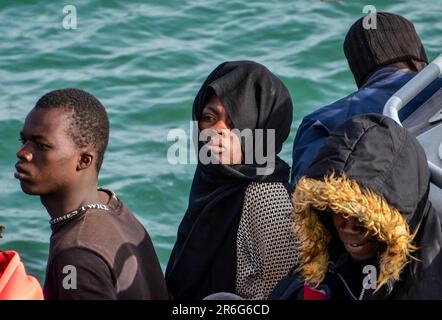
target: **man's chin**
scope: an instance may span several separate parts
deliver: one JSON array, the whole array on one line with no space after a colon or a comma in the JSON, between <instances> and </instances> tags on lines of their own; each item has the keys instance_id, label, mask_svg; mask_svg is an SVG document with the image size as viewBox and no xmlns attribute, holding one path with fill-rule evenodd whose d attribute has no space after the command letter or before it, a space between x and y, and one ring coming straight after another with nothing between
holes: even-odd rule
<instances>
[{"instance_id":1,"label":"man's chin","mask_svg":"<svg viewBox=\"0 0 442 320\"><path fill-rule=\"evenodd\" d=\"M36 188L37 187L31 185L31 184L27 182L21 181L20 184L22 190L25 194L39 196L43 194Z\"/></svg>"}]
</instances>

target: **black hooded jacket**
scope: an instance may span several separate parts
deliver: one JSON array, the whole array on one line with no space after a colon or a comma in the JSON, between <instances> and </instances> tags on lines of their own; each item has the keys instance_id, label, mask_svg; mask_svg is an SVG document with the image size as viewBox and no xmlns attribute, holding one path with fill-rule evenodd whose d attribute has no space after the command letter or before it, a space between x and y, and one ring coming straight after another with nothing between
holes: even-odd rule
<instances>
[{"instance_id":1,"label":"black hooded jacket","mask_svg":"<svg viewBox=\"0 0 442 320\"><path fill-rule=\"evenodd\" d=\"M256 163L229 166L216 164L203 165L199 162L194 176L187 210L178 230L178 235L166 271L166 281L170 292L175 299L201 299L212 293L224 291L235 292L236 257L236 238L242 210L246 188L250 182L277 182L288 183L289 166L276 155L281 151L282 145L289 133L292 119L292 103L287 89L282 82L265 67L257 63L249 61L224 62L213 70L201 87L194 101L193 108L193 121L199 121L204 107L211 95L216 94L223 104L235 128L240 130L247 129L275 129L275 160L273 173L266 175L257 175L257 169L263 166ZM198 149L202 146L200 142Z\"/></svg>"},{"instance_id":2,"label":"black hooded jacket","mask_svg":"<svg viewBox=\"0 0 442 320\"><path fill-rule=\"evenodd\" d=\"M303 263L298 275L312 285L325 286L331 290L330 299L442 299L442 229L439 217L428 198L430 176L425 153L415 138L390 118L379 115L370 114L352 118L334 132L328 139L304 177L298 183L293 197L295 222L303 245L301 251ZM386 247L375 264L378 274L377 291L368 289L361 293L363 275L361 271L362 267L352 262L339 240L332 224L329 210L357 218L365 228L375 235ZM289 282L286 278L274 291L273 299L290 296L287 292Z\"/></svg>"}]
</instances>

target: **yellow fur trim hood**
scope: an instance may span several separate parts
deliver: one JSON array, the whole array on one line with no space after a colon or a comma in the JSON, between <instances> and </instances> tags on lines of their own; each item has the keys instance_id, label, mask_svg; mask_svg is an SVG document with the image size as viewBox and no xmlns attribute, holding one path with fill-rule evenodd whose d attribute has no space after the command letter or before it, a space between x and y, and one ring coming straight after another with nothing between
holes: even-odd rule
<instances>
[{"instance_id":1,"label":"yellow fur trim hood","mask_svg":"<svg viewBox=\"0 0 442 320\"><path fill-rule=\"evenodd\" d=\"M413 258L411 254L417 249L413 244L414 234L410 233L409 226L404 218L396 209L391 207L383 197L366 188L361 188L357 182L349 179L345 176L336 176L332 174L321 180L303 178L298 182L292 199L294 207L292 214L294 221L293 230L299 237L301 241L301 264L298 270L303 276L307 283L315 286L320 284L324 279L330 263L327 251L331 236L327 229L320 221L318 214L329 214L328 210L342 214L347 218L352 217L357 218L363 227L378 239L381 243L385 244L385 250L380 255L379 265L380 269L376 291L389 281L395 281L399 280L401 272L406 264Z\"/></svg>"}]
</instances>

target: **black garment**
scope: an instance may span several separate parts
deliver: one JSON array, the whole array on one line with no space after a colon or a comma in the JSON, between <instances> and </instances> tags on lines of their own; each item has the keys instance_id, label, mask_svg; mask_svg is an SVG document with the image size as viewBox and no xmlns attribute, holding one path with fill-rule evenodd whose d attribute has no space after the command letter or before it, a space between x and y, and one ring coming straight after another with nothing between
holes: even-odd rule
<instances>
[{"instance_id":1,"label":"black garment","mask_svg":"<svg viewBox=\"0 0 442 320\"><path fill-rule=\"evenodd\" d=\"M92 251L84 248L74 247L59 254L51 261L51 268L46 277L45 286L45 298L53 300L73 300L77 299L90 300L117 300L117 293L114 286L112 273L107 263L98 255ZM67 287L71 287L73 289L67 289L63 287L63 281ZM69 268L69 266L75 266L75 271Z\"/></svg>"},{"instance_id":2,"label":"black garment","mask_svg":"<svg viewBox=\"0 0 442 320\"><path fill-rule=\"evenodd\" d=\"M364 19L370 19L370 17L364 17L359 19L352 25L347 34L344 43L344 52L359 89L367 77L378 68L397 62L405 62L414 59L419 61L428 63L428 59L420 39L412 23L403 17L389 13L378 12L372 19L376 19L376 28L370 28L366 29L364 26ZM372 23L374 21L367 21Z\"/></svg>"},{"instance_id":3,"label":"black garment","mask_svg":"<svg viewBox=\"0 0 442 320\"><path fill-rule=\"evenodd\" d=\"M112 192L101 189L110 195L110 200L106 206L110 210L96 209L90 209L70 219L52 226L52 232L44 292L45 299L169 299L162 271L148 233L135 217Z\"/></svg>"},{"instance_id":4,"label":"black garment","mask_svg":"<svg viewBox=\"0 0 442 320\"><path fill-rule=\"evenodd\" d=\"M344 174L351 180L356 181L361 188L368 188L376 195L380 195L386 200L388 207L397 209L409 226L410 234L417 232L413 242L419 249L411 254L419 260L409 260L409 264L401 269L400 280L383 286L376 294L364 296L368 299L442 299L442 233L441 222L428 197L430 176L425 154L415 137L389 118L379 115L366 115L355 117L345 123L330 136L307 172L307 178L321 181L333 172L338 176ZM342 248L333 243L337 237L333 230L330 215L321 215L320 219L330 232L332 240L328 248L330 261L336 261L342 253ZM388 233L397 232L393 228L385 231L381 222L381 229ZM374 196L366 194L372 201ZM382 214L381 210L373 214Z\"/></svg>"},{"instance_id":5,"label":"black garment","mask_svg":"<svg viewBox=\"0 0 442 320\"><path fill-rule=\"evenodd\" d=\"M319 286L314 289L323 293L325 299L330 300L356 300L371 293L374 290L367 290L363 292L363 278L367 275L363 271L364 264L358 263L352 260L348 254L342 253L336 262L331 266L324 279ZM269 300L304 300L304 290L305 282L303 278L292 269L285 277L281 279L272 291Z\"/></svg>"},{"instance_id":6,"label":"black garment","mask_svg":"<svg viewBox=\"0 0 442 320\"><path fill-rule=\"evenodd\" d=\"M187 210L178 230L178 236L166 270L166 279L169 290L175 299L201 299L212 293L219 292L235 292L236 254L236 236L241 215L245 191L249 182L288 182L289 167L285 162L275 155L275 168L271 175L258 175L256 169L263 166L256 164L245 164L229 166L212 164L206 165L199 163L194 176ZM207 99L214 93L219 97L235 127L240 130L247 129L275 129L275 153L279 153L289 133L292 119L292 103L287 89L281 81L262 65L249 61L239 61L235 62L226 62L218 66L207 78L196 96L193 106L193 120L199 121Z\"/></svg>"}]
</instances>

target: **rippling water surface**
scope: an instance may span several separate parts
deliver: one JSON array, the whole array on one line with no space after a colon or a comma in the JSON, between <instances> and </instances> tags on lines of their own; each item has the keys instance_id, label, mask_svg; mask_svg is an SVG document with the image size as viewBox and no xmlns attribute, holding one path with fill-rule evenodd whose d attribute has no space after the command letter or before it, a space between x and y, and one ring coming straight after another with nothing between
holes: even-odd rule
<instances>
[{"instance_id":1,"label":"rippling water surface","mask_svg":"<svg viewBox=\"0 0 442 320\"><path fill-rule=\"evenodd\" d=\"M96 95L107 108L111 123L111 139L100 178L100 185L113 189L148 229L164 269L175 239L177 227L185 210L194 169L193 165L171 166L166 159L167 150L171 143L166 140L168 130L176 128L188 129L193 99L201 83L212 69L225 60L252 59L264 64L286 82L294 102L294 120L290 137L283 148L282 157L290 163L291 147L297 126L304 115L353 91L355 86L342 52L342 42L348 28L361 14L365 1L336 1L324 2L317 0L271 1L220 1L216 0L112 1L105 0L75 1L18 1L0 1L0 223L6 226L6 233L0 243L0 248L19 250L29 272L43 281L50 233L47 214L37 198L24 195L13 176L16 151L19 147L18 134L26 115L40 96L50 90L67 87L79 87ZM432 60L442 49L442 8L439 0L403 1L386 1L370 1L378 10L402 14L414 22ZM67 3L76 6L78 27L75 31L62 28L63 8Z\"/></svg>"}]
</instances>

